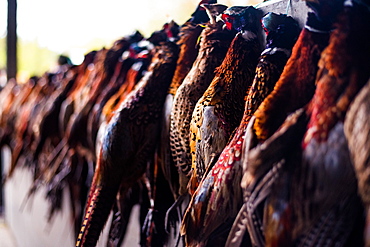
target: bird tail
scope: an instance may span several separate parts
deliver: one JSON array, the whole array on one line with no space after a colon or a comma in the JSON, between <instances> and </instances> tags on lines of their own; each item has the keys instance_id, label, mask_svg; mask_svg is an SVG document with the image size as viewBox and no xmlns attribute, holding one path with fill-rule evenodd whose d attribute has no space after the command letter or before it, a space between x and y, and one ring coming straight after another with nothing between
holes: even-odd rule
<instances>
[{"instance_id":1,"label":"bird tail","mask_svg":"<svg viewBox=\"0 0 370 247\"><path fill-rule=\"evenodd\" d=\"M76 243L76 247L89 246L95 246L99 238L101 232L107 220L113 204L114 204L119 187L121 183L113 181L113 179L104 184L103 180L98 168L100 164L98 164L90 190L88 200L86 207L82 225Z\"/></svg>"},{"instance_id":2,"label":"bird tail","mask_svg":"<svg viewBox=\"0 0 370 247\"><path fill-rule=\"evenodd\" d=\"M244 203L238 214L234 222L232 227L225 245L225 247L240 247L244 236L247 229L247 219L248 221L247 205L245 204Z\"/></svg>"}]
</instances>

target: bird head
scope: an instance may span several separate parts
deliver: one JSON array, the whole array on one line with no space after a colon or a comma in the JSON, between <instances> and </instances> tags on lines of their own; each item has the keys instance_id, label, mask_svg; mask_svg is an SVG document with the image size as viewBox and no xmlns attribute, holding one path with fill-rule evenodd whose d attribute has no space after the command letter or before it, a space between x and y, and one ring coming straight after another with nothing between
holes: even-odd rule
<instances>
[{"instance_id":1,"label":"bird head","mask_svg":"<svg viewBox=\"0 0 370 247\"><path fill-rule=\"evenodd\" d=\"M172 41L176 40L178 38L179 30L179 25L175 22L172 20L164 24L161 30L153 32L149 38L147 40L156 46L160 44L161 42L170 41L168 40Z\"/></svg>"},{"instance_id":2,"label":"bird head","mask_svg":"<svg viewBox=\"0 0 370 247\"><path fill-rule=\"evenodd\" d=\"M152 44L156 46L160 44L162 42L168 41L167 40L167 36L163 30L159 30L161 31L154 31L147 40L152 43Z\"/></svg>"},{"instance_id":3,"label":"bird head","mask_svg":"<svg viewBox=\"0 0 370 247\"><path fill-rule=\"evenodd\" d=\"M225 23L226 28L230 30L233 29L239 32L246 31L251 31L255 33L257 33L260 26L260 20L262 16L262 11L256 9L252 6L234 6L229 8L224 11L221 17L222 19Z\"/></svg>"},{"instance_id":4,"label":"bird head","mask_svg":"<svg viewBox=\"0 0 370 247\"><path fill-rule=\"evenodd\" d=\"M192 16L190 20L189 21L195 24L199 24L208 22L209 20L209 18L204 7L201 5L206 4L212 4L217 3L217 0L201 0L196 9L191 16Z\"/></svg>"},{"instance_id":5,"label":"bird head","mask_svg":"<svg viewBox=\"0 0 370 247\"><path fill-rule=\"evenodd\" d=\"M227 6L222 4L202 4L201 6L206 10L206 14L207 13L211 24L213 24L217 22L219 17L227 8Z\"/></svg>"},{"instance_id":6,"label":"bird head","mask_svg":"<svg viewBox=\"0 0 370 247\"><path fill-rule=\"evenodd\" d=\"M284 14L277 14L270 12L261 19L263 29L264 29L267 35L267 46L271 47L271 46L283 48L291 48L294 44L297 39L299 34L301 30L298 24L298 22L291 17Z\"/></svg>"},{"instance_id":7,"label":"bird head","mask_svg":"<svg viewBox=\"0 0 370 247\"><path fill-rule=\"evenodd\" d=\"M164 24L163 29L167 36L170 40L172 39L176 39L179 33L180 29L179 25L174 21L172 20Z\"/></svg>"},{"instance_id":8,"label":"bird head","mask_svg":"<svg viewBox=\"0 0 370 247\"><path fill-rule=\"evenodd\" d=\"M144 39L144 36L137 30L134 31L134 32L127 37L129 39L130 43L135 43L140 41Z\"/></svg>"}]
</instances>

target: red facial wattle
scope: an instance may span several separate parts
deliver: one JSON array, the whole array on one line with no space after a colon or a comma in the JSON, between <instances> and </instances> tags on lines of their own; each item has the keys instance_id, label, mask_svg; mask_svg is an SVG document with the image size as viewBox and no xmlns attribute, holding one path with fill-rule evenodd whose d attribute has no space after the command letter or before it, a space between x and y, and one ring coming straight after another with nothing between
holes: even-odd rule
<instances>
[{"instance_id":1,"label":"red facial wattle","mask_svg":"<svg viewBox=\"0 0 370 247\"><path fill-rule=\"evenodd\" d=\"M222 14L221 18L224 20L226 27L229 30L231 30L233 27L232 21L236 18L234 17L226 14Z\"/></svg>"}]
</instances>

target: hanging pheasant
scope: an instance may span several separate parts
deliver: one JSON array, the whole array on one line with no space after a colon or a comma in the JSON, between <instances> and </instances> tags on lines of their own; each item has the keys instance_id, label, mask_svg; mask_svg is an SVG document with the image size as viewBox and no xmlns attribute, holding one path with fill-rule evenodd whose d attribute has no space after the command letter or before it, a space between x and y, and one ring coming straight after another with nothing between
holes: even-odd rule
<instances>
[{"instance_id":1,"label":"hanging pheasant","mask_svg":"<svg viewBox=\"0 0 370 247\"><path fill-rule=\"evenodd\" d=\"M178 53L178 47L173 43L166 43L159 47L147 74L143 78L136 88L126 99L121 105L118 110L108 124L102 144L94 177L91 187L85 213L84 219L79 236L77 240L76 246L95 246L101 232L114 202L119 188L122 190L128 190L145 172L148 160L153 156L155 146L158 140L159 125L159 121L162 110L165 97L175 69Z\"/></svg>"},{"instance_id":2,"label":"hanging pheasant","mask_svg":"<svg viewBox=\"0 0 370 247\"><path fill-rule=\"evenodd\" d=\"M365 238L364 236L365 246L370 246L370 215L369 182L370 154L370 100L370 81L369 79L366 85L355 98L347 112L344 124L344 132L346 136L350 153L355 170L358 183L358 192L361 197L365 207L366 217L366 225L364 230Z\"/></svg>"},{"instance_id":3,"label":"hanging pheasant","mask_svg":"<svg viewBox=\"0 0 370 247\"><path fill-rule=\"evenodd\" d=\"M203 5L204 4L217 2L213 0L209 1L202 0L197 7L191 18L182 25L180 30L178 44L180 48L179 57L173 79L171 83L164 107L164 116L161 133L161 140L159 148L159 157L162 169L165 176L170 185L174 198L178 198L179 182L178 173L171 155L170 138L171 113L176 92L193 66L193 64L198 55L199 47L197 43L200 35L204 28L203 25L209 21L209 18Z\"/></svg>"},{"instance_id":4,"label":"hanging pheasant","mask_svg":"<svg viewBox=\"0 0 370 247\"><path fill-rule=\"evenodd\" d=\"M191 165L191 159L189 141L189 129L192 113L197 102L207 88L214 77L216 67L220 65L226 54L231 42L235 35L235 31L223 30L224 22L216 20L216 17L224 11L227 7L225 5L213 4L209 5L204 5L209 15L210 21L202 32L200 38L200 46L198 55L191 70L185 78L182 84L178 89L174 98L173 106L171 114L170 140L172 156L177 167L181 169L180 174L180 189L179 194L183 195L187 193L187 189L188 177Z\"/></svg>"},{"instance_id":5,"label":"hanging pheasant","mask_svg":"<svg viewBox=\"0 0 370 247\"><path fill-rule=\"evenodd\" d=\"M245 103L244 98L253 81L258 58L261 53L262 43L260 20L262 14L259 11L249 7L231 7L222 14L226 27L233 28L239 32L236 36L231 45L222 64L217 68L215 77L206 91L196 104L192 117L190 128L190 145L192 157L192 177L189 184L190 193L193 193L208 167L212 164L212 159L217 158L222 151L234 130L240 123L243 113Z\"/></svg>"},{"instance_id":6,"label":"hanging pheasant","mask_svg":"<svg viewBox=\"0 0 370 247\"><path fill-rule=\"evenodd\" d=\"M202 4L217 2L213 0L202 0L197 6L195 11L191 16L181 27L177 43L180 50L176 68L173 78L168 91L164 105L161 128L161 136L158 144L153 167L147 176L151 182L150 195L150 199L151 205L147 216L146 225L143 230L147 231L147 246L159 246L172 243L171 241L176 242L178 237L178 227L172 227L165 232L165 219L167 210L179 196L179 175L177 167L174 165L174 161L171 156L170 139L170 130L171 112L173 104L174 96L177 90L192 67L195 60L198 54L199 47L198 40L200 34L204 28L203 25L210 20ZM173 222L176 226L178 223Z\"/></svg>"},{"instance_id":7,"label":"hanging pheasant","mask_svg":"<svg viewBox=\"0 0 370 247\"><path fill-rule=\"evenodd\" d=\"M327 2L326 7L319 7L326 4L323 0L320 4L310 3L310 7L315 11L308 14L305 27L301 32L297 41L292 50L292 54L289 59L280 77L273 90L261 104L256 111L250 125L246 131L245 140L246 145L242 151L244 175L242 185L244 189L244 203L237 220L233 226L240 225L240 229L243 233L248 225L252 240L255 244L263 245L264 240L259 226L263 223L261 214L257 214L256 208L263 202L268 193L262 193L261 191L268 191L272 183L268 179L262 180L257 190L257 183L270 169L274 159L278 160L283 152L273 151L275 157L269 161L266 157L262 160L267 163L264 166L262 161L255 161L250 163L246 157L252 156L249 152L250 149L256 146L258 142L262 143L276 131L281 125L288 114L293 111L307 104L312 97L315 89L315 79L318 68L317 64L323 49L327 46L332 24L340 8L332 2ZM235 236L230 236L228 241L240 243L240 238L233 239ZM269 175L271 180L276 173L275 169ZM254 196L250 199L253 190ZM251 217L256 218L251 221ZM236 227L235 232L238 231Z\"/></svg>"},{"instance_id":8,"label":"hanging pheasant","mask_svg":"<svg viewBox=\"0 0 370 247\"><path fill-rule=\"evenodd\" d=\"M222 64L216 71L216 76L202 98L198 101L197 108L194 110L192 123L196 124L197 118L197 110L201 111L203 105L204 109L210 108L209 115L204 114L203 121L212 115L212 110L215 109L214 121L217 125L218 116L223 117L219 122L219 126L213 126L212 130L216 132L218 127L229 136L224 137L226 145L226 142L234 128L240 124L242 114L238 117L238 110L235 115L225 104L233 105L230 101L235 100L233 109L239 109L240 105L244 106L244 98L253 80L259 55L261 54L261 46L259 37L261 13L252 7L231 7L223 13L223 18L227 26L240 31L234 39ZM201 183L192 198L183 220L181 232L185 237L186 242L188 246L208 245L211 246L223 246L224 244L233 219L237 213L238 205L233 204L234 200L241 197L236 191L226 195L224 193L227 189L222 187L221 172L219 177L213 177L214 172L210 171ZM231 92L237 88L239 94L232 95ZM205 173L200 169L199 174ZM197 188L193 185L193 189ZM213 105L222 106L217 107Z\"/></svg>"},{"instance_id":9,"label":"hanging pheasant","mask_svg":"<svg viewBox=\"0 0 370 247\"><path fill-rule=\"evenodd\" d=\"M296 41L300 32L298 24L293 18L282 14L278 15L273 13L267 13L262 20L263 26L267 35L266 46L259 59L253 84L248 93L246 102L244 115L242 121L233 138L223 152L220 158L211 172L220 168L220 172L228 169L237 170L236 172L232 172L224 183L228 184L232 180L241 181L241 156L242 150L247 144L244 143L244 137L246 133L246 129L252 116L261 103L273 89L281 74L287 61L290 57L292 48ZM231 243L236 246L240 245L243 240L243 236L246 229L247 225L239 226L239 218L234 223L227 245L231 245ZM253 232L251 232L251 238L253 243L255 243ZM248 234L245 235L248 239Z\"/></svg>"},{"instance_id":10,"label":"hanging pheasant","mask_svg":"<svg viewBox=\"0 0 370 247\"><path fill-rule=\"evenodd\" d=\"M369 9L363 7L361 2L346 1L345 6L335 25L336 29L331 33L328 47L322 53L316 80L317 87L314 96L308 105L291 116L271 138L267 139L265 143L249 151L246 155L246 173L243 186L250 197L246 199L247 210L254 211L255 216L260 209L255 206L267 196L262 228L265 238L265 246L363 246L362 234L363 228L363 209L358 197L356 179L343 129L343 122L350 103L369 78L370 74L365 68L370 66L370 47L366 45L366 39L361 34L369 35L370 28ZM344 4L337 1L322 1L318 3L307 2L309 6L314 8L319 14L328 11L335 17ZM272 177L275 182L267 179ZM252 199L252 194L258 196ZM321 17L320 21L327 21Z\"/></svg>"}]
</instances>

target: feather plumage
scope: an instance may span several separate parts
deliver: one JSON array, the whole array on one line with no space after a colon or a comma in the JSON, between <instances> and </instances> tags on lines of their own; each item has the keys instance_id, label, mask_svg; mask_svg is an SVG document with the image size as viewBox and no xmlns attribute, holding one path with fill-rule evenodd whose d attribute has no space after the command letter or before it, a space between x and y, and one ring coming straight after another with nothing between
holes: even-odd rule
<instances>
[{"instance_id":1,"label":"feather plumage","mask_svg":"<svg viewBox=\"0 0 370 247\"><path fill-rule=\"evenodd\" d=\"M230 169L231 164L240 159L240 152L233 152L235 148L240 150L241 142L237 141L230 141L234 144L232 148L226 147L218 160L219 153L215 155L214 162L217 161L214 167L210 166L209 171L201 181L192 198L189 207L186 211L182 225L182 234L186 234L185 237L189 246L204 245L208 244L221 246L225 243L227 235L233 220L240 206L241 191L237 181L231 178L236 177L237 170ZM253 80L258 59L261 52L257 35L251 40L244 40L240 32L235 38L222 65L219 67L217 72L221 72L229 64L233 64L236 57L240 60L238 65L243 64L243 59L251 59L239 69L235 64L232 70L241 69L245 71L234 72L233 76L225 78L231 74L216 76L209 88L203 96L208 105L218 104L227 109L226 104L232 104L228 101L240 96L223 95L228 89L223 92L221 87L227 85L231 88L233 83L237 84L237 76L243 76L246 84L242 95L242 99L240 103L244 105L244 97ZM229 137L233 129L239 125L242 115L242 111L240 116L236 115L230 116L220 106L220 110L216 108L216 117L224 117L224 121L227 127L223 129L227 131ZM241 46L250 49L248 54L238 54L242 57L235 56L232 52L238 52L235 48ZM251 24L255 22L259 23L260 14L252 11L247 14L254 15L250 20ZM235 188L235 190L229 190L229 187ZM195 115L196 111L193 112L193 120ZM253 59L256 59L253 65ZM214 87L219 83L218 87Z\"/></svg>"},{"instance_id":2,"label":"feather plumage","mask_svg":"<svg viewBox=\"0 0 370 247\"><path fill-rule=\"evenodd\" d=\"M318 64L319 68L316 81L317 88L311 101L304 109L302 120L295 123L286 121L283 126L288 125L290 130L299 123L305 126L303 133L299 127L293 135L295 139L293 143L287 139L290 149L280 152L279 160L262 165L254 166L256 160L252 158L246 160L247 174L256 176L243 184L250 194L263 183L256 180L262 179L266 171L272 171L266 168L280 166L277 178L267 196L263 225L266 246L343 246L347 244L358 246L362 245L362 214L363 210L356 192L356 179L350 158L347 142L343 130L343 121L349 105L358 91L366 82L370 75L364 68L370 66L370 52L369 47L365 45L366 39L360 37L364 31L368 36L369 30L369 14L367 9L359 6L356 2L350 6L346 5L338 19L335 30L331 33L329 44L322 54ZM260 146L261 151L269 149L269 145L275 137L273 136ZM263 159L270 160L272 156L266 155ZM309 119L308 123L304 120L306 115ZM251 149L249 155L253 153L255 149ZM283 127L278 132L284 132ZM253 203L248 198L247 203ZM334 1L334 4L342 4Z\"/></svg>"},{"instance_id":3,"label":"feather plumage","mask_svg":"<svg viewBox=\"0 0 370 247\"><path fill-rule=\"evenodd\" d=\"M181 168L180 179L180 194L186 193L186 189L191 163L191 158L189 142L189 129L192 113L197 102L209 85L215 74L214 69L220 65L235 34L236 33L221 29L224 23L216 22L207 24L201 35L200 47L198 56L192 68L177 91L174 100L173 107L171 113L171 125L170 136L172 156L177 167ZM217 12L212 14L217 15L227 7L218 5ZM208 8L212 6L204 6ZM210 18L216 18L211 16Z\"/></svg>"},{"instance_id":4,"label":"feather plumage","mask_svg":"<svg viewBox=\"0 0 370 247\"><path fill-rule=\"evenodd\" d=\"M176 45L172 43L164 43L157 51L149 70L133 92L126 98L108 124L103 141L86 208L85 216L77 242L76 246L94 246L106 221L120 187L126 190L132 186L145 172L148 160L153 156L158 137L160 118L166 93L175 69L178 53L178 49Z\"/></svg>"}]
</instances>

